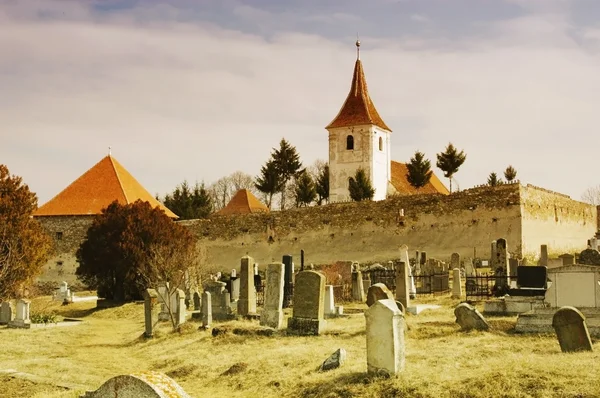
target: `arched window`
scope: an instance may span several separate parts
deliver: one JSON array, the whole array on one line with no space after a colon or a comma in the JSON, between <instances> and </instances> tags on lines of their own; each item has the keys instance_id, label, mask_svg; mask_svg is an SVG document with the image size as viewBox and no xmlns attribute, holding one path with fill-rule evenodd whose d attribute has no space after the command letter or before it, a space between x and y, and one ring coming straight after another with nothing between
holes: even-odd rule
<instances>
[{"instance_id":1,"label":"arched window","mask_svg":"<svg viewBox=\"0 0 600 398\"><path fill-rule=\"evenodd\" d=\"M353 150L354 148L354 140L352 135L348 135L347 138L347 150Z\"/></svg>"},{"instance_id":2,"label":"arched window","mask_svg":"<svg viewBox=\"0 0 600 398\"><path fill-rule=\"evenodd\" d=\"M381 137L379 137L379 150L382 151L383 151L383 138Z\"/></svg>"}]
</instances>

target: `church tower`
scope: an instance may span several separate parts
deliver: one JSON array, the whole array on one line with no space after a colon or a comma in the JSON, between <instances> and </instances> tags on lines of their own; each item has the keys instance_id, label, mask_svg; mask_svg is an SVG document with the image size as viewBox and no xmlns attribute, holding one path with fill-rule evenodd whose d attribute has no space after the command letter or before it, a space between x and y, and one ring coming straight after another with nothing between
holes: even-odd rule
<instances>
[{"instance_id":1,"label":"church tower","mask_svg":"<svg viewBox=\"0 0 600 398\"><path fill-rule=\"evenodd\" d=\"M329 133L329 182L330 186L329 197L330 202L336 202L350 200L349 189L349 179L355 175L357 169L363 168L368 176L375 191L373 200L382 200L386 198L391 175L391 130L384 122L377 111L369 95L360 57L360 41L356 41L357 57L350 91L341 109L336 117L326 128Z\"/></svg>"}]
</instances>

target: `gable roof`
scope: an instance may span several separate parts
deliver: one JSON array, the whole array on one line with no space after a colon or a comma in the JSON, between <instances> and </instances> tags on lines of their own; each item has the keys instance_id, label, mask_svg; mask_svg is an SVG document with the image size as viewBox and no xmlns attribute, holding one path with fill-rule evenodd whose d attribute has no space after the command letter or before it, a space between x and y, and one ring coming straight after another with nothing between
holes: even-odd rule
<instances>
[{"instance_id":1,"label":"gable roof","mask_svg":"<svg viewBox=\"0 0 600 398\"><path fill-rule=\"evenodd\" d=\"M225 207L216 213L220 215L243 214L262 212L269 212L268 207L261 202L247 189L240 189Z\"/></svg>"},{"instance_id":2,"label":"gable roof","mask_svg":"<svg viewBox=\"0 0 600 398\"><path fill-rule=\"evenodd\" d=\"M158 207L166 213L170 218L179 218L175 214L158 201L112 156L108 155L82 175L52 199L36 210L34 216L84 215L91 215L100 214L103 209L116 200L121 204L129 204L138 200L147 201L154 207Z\"/></svg>"},{"instance_id":3,"label":"gable roof","mask_svg":"<svg viewBox=\"0 0 600 398\"><path fill-rule=\"evenodd\" d=\"M355 64L353 77L350 91L341 109L335 118L325 129L371 124L391 132L391 130L382 119L376 109L369 95L361 61L357 59Z\"/></svg>"},{"instance_id":4,"label":"gable roof","mask_svg":"<svg viewBox=\"0 0 600 398\"><path fill-rule=\"evenodd\" d=\"M430 180L426 185L418 189L414 188L407 180L408 169L405 163L395 162L397 161L391 161L391 183L396 190L398 194L436 193L449 194L449 191L446 187L432 171L432 174Z\"/></svg>"}]
</instances>

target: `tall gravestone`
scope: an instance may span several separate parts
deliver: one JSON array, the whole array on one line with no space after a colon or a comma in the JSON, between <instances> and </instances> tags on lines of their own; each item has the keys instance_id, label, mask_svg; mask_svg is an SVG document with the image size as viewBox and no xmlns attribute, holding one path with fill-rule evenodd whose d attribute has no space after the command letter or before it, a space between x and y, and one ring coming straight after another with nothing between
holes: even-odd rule
<instances>
[{"instance_id":1,"label":"tall gravestone","mask_svg":"<svg viewBox=\"0 0 600 398\"><path fill-rule=\"evenodd\" d=\"M456 299L460 299L462 296L462 285L461 280L460 269L458 268L454 268L453 271L453 283L452 294L452 298Z\"/></svg>"},{"instance_id":2,"label":"tall gravestone","mask_svg":"<svg viewBox=\"0 0 600 398\"><path fill-rule=\"evenodd\" d=\"M494 270L494 266L496 262L497 256L497 240L496 242L495 240L491 242L491 247L490 262L491 267L492 265L492 270Z\"/></svg>"},{"instance_id":3,"label":"tall gravestone","mask_svg":"<svg viewBox=\"0 0 600 398\"><path fill-rule=\"evenodd\" d=\"M367 302L366 302L369 307L375 304L377 301L387 299L394 300L394 296L392 292L388 289L386 285L382 283L376 283L370 287L367 293Z\"/></svg>"},{"instance_id":4,"label":"tall gravestone","mask_svg":"<svg viewBox=\"0 0 600 398\"><path fill-rule=\"evenodd\" d=\"M566 253L558 257L562 259L562 264L565 265L571 265L575 264L575 256L571 254Z\"/></svg>"},{"instance_id":5,"label":"tall gravestone","mask_svg":"<svg viewBox=\"0 0 600 398\"><path fill-rule=\"evenodd\" d=\"M539 265L542 266L548 266L548 246L544 244L540 246L540 254Z\"/></svg>"},{"instance_id":6,"label":"tall gravestone","mask_svg":"<svg viewBox=\"0 0 600 398\"><path fill-rule=\"evenodd\" d=\"M325 286L325 290L324 301L325 299L324 308L324 314L327 316L331 316L335 314L334 288L333 285L327 285Z\"/></svg>"},{"instance_id":7,"label":"tall gravestone","mask_svg":"<svg viewBox=\"0 0 600 398\"><path fill-rule=\"evenodd\" d=\"M16 312L14 320L8 323L8 327L13 328L30 328L31 323L30 318L30 301L23 299L18 299L16 306Z\"/></svg>"},{"instance_id":8,"label":"tall gravestone","mask_svg":"<svg viewBox=\"0 0 600 398\"><path fill-rule=\"evenodd\" d=\"M354 301L365 302L365 295L363 282L362 275L362 271L356 271L351 274L352 281L351 279L352 285L352 298Z\"/></svg>"},{"instance_id":9,"label":"tall gravestone","mask_svg":"<svg viewBox=\"0 0 600 398\"><path fill-rule=\"evenodd\" d=\"M205 290L202 295L202 328L209 328L212 323L212 312L211 293Z\"/></svg>"},{"instance_id":10,"label":"tall gravestone","mask_svg":"<svg viewBox=\"0 0 600 398\"><path fill-rule=\"evenodd\" d=\"M192 299L193 301L194 311L192 314L192 318L195 319L201 319L202 309L201 302L202 302L201 298L201 294L196 290L193 295Z\"/></svg>"},{"instance_id":11,"label":"tall gravestone","mask_svg":"<svg viewBox=\"0 0 600 398\"><path fill-rule=\"evenodd\" d=\"M158 304L158 294L156 290L148 288L144 293L144 301L145 323L145 329L144 336L147 338L152 338L154 334L154 328L158 320L157 315L155 309Z\"/></svg>"},{"instance_id":12,"label":"tall gravestone","mask_svg":"<svg viewBox=\"0 0 600 398\"><path fill-rule=\"evenodd\" d=\"M0 325L5 325L12 321L13 319L13 312L11 304L7 301L3 301L0 305Z\"/></svg>"},{"instance_id":13,"label":"tall gravestone","mask_svg":"<svg viewBox=\"0 0 600 398\"><path fill-rule=\"evenodd\" d=\"M404 262L398 262L396 265L396 292L395 290L396 300L401 302L404 308L408 308L410 303L409 284L409 265Z\"/></svg>"},{"instance_id":14,"label":"tall gravestone","mask_svg":"<svg viewBox=\"0 0 600 398\"><path fill-rule=\"evenodd\" d=\"M176 327L178 328L186 322L186 311L185 298L186 300L185 292L181 289L177 289L174 295L176 304L175 312L176 320Z\"/></svg>"},{"instance_id":15,"label":"tall gravestone","mask_svg":"<svg viewBox=\"0 0 600 398\"><path fill-rule=\"evenodd\" d=\"M451 254L450 267L452 269L459 268L460 270L460 254L455 252Z\"/></svg>"},{"instance_id":16,"label":"tall gravestone","mask_svg":"<svg viewBox=\"0 0 600 398\"><path fill-rule=\"evenodd\" d=\"M428 259L427 256L427 254L424 250L422 253L421 251L420 265L422 266L426 264Z\"/></svg>"},{"instance_id":17,"label":"tall gravestone","mask_svg":"<svg viewBox=\"0 0 600 398\"><path fill-rule=\"evenodd\" d=\"M254 284L254 258L245 255L241 260L240 283L240 298L238 304L238 315L245 316L255 314L257 310L256 295Z\"/></svg>"},{"instance_id":18,"label":"tall gravestone","mask_svg":"<svg viewBox=\"0 0 600 398\"><path fill-rule=\"evenodd\" d=\"M283 308L286 308L290 307L293 296L293 273L294 275L293 257L290 255L283 255L282 260L285 269L284 274L284 295Z\"/></svg>"},{"instance_id":19,"label":"tall gravestone","mask_svg":"<svg viewBox=\"0 0 600 398\"><path fill-rule=\"evenodd\" d=\"M168 305L169 307L169 286L168 282L163 282L159 284L157 290L158 296L158 300L161 306L160 311L158 317L159 321L167 321L171 320Z\"/></svg>"},{"instance_id":20,"label":"tall gravestone","mask_svg":"<svg viewBox=\"0 0 600 398\"><path fill-rule=\"evenodd\" d=\"M395 302L390 299L384 299L376 302L365 311L366 325L367 361L368 372L378 374L396 375L404 369L405 361L405 349L404 332L405 328L404 317Z\"/></svg>"},{"instance_id":21,"label":"tall gravestone","mask_svg":"<svg viewBox=\"0 0 600 398\"><path fill-rule=\"evenodd\" d=\"M561 308L554 314L552 324L556 332L562 352L593 351L593 347L587 326L585 320L585 316L575 307L566 306Z\"/></svg>"},{"instance_id":22,"label":"tall gravestone","mask_svg":"<svg viewBox=\"0 0 600 398\"><path fill-rule=\"evenodd\" d=\"M267 264L266 277L266 281L264 305L260 320L260 325L271 327L277 329L282 328L283 322L283 312L284 286L284 279L285 267L283 263Z\"/></svg>"},{"instance_id":23,"label":"tall gravestone","mask_svg":"<svg viewBox=\"0 0 600 398\"><path fill-rule=\"evenodd\" d=\"M470 258L466 258L468 259L465 259L465 276L470 277L475 276L475 270L473 262L474 261Z\"/></svg>"},{"instance_id":24,"label":"tall gravestone","mask_svg":"<svg viewBox=\"0 0 600 398\"><path fill-rule=\"evenodd\" d=\"M410 265L410 260L408 252L408 246L406 245L401 245L400 248L400 261L405 263L408 264L409 291L409 296L412 298L416 298L416 287L414 281L413 274Z\"/></svg>"},{"instance_id":25,"label":"tall gravestone","mask_svg":"<svg viewBox=\"0 0 600 398\"><path fill-rule=\"evenodd\" d=\"M325 326L324 313L324 302L323 298L325 285L325 277L320 273L313 271L301 271L296 277L294 287L294 298L293 315L288 321L288 333L302 335L319 335L323 330Z\"/></svg>"},{"instance_id":26,"label":"tall gravestone","mask_svg":"<svg viewBox=\"0 0 600 398\"><path fill-rule=\"evenodd\" d=\"M204 286L204 290L210 292L211 296L211 307L212 317L216 320L228 320L232 318L232 314L230 302L230 293L225 288L226 284L224 282L216 281L207 281Z\"/></svg>"}]
</instances>

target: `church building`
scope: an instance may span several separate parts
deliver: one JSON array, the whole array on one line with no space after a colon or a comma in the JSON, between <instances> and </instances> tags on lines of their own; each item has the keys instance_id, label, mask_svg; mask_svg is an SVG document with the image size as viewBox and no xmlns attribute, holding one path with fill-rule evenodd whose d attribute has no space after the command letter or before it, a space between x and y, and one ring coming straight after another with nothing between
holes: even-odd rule
<instances>
[{"instance_id":1,"label":"church building","mask_svg":"<svg viewBox=\"0 0 600 398\"><path fill-rule=\"evenodd\" d=\"M338 114L326 128L329 133L330 202L350 201L349 188L349 179L355 175L356 171L360 168L364 169L375 191L373 200L383 200L392 195L397 194L402 195L420 193L436 193L449 194L448 190L435 174L432 174L430 181L427 185L417 190L408 183L406 176L408 172L405 164L391 160L391 143L392 131L383 120L376 109L369 95L360 55L360 41L356 41L357 55L350 91L343 105Z\"/></svg>"}]
</instances>

